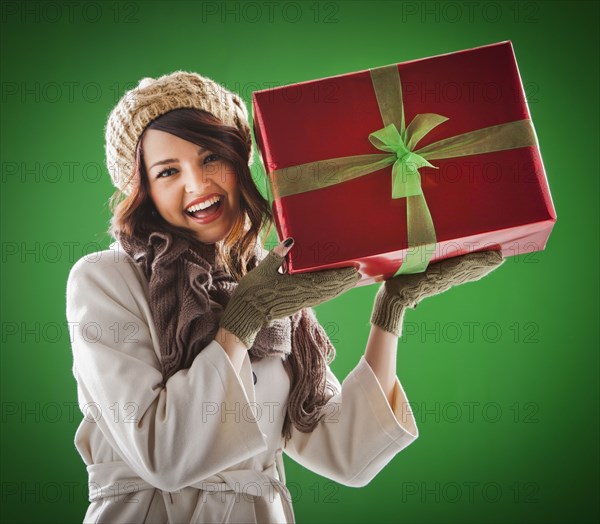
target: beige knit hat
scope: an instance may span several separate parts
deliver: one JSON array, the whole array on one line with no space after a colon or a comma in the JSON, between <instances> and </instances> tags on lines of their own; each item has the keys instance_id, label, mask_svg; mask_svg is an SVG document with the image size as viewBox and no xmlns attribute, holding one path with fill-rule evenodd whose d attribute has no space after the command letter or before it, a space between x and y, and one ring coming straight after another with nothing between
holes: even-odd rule
<instances>
[{"instance_id":1,"label":"beige knit hat","mask_svg":"<svg viewBox=\"0 0 600 524\"><path fill-rule=\"evenodd\" d=\"M133 186L133 171L135 160L135 151L139 138L148 124L158 117L172 110L182 108L195 108L209 112L221 120L224 124L237 127L247 136L251 137L248 121L248 111L241 97L211 79L192 72L177 71L157 78L143 78L136 88L126 92L112 111L108 119L105 130L106 143L105 148L107 167L114 185L129 196ZM252 146L248 163L252 163Z\"/></svg>"}]
</instances>

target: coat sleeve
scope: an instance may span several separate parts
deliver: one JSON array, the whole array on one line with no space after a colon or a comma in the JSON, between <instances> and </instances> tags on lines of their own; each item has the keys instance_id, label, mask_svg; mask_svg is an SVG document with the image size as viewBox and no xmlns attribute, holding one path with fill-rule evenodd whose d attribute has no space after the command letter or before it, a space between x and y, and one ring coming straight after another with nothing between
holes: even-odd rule
<instances>
[{"instance_id":1,"label":"coat sleeve","mask_svg":"<svg viewBox=\"0 0 600 524\"><path fill-rule=\"evenodd\" d=\"M395 381L391 407L376 376L363 355L356 366L341 384L327 365L327 384L334 392L324 409L324 416L311 433L303 433L292 427L291 437L284 449L286 454L311 471L344 485L355 487L365 486L390 462L392 458L415 440L418 436L418 429L408 401L397 375Z\"/></svg>"},{"instance_id":2,"label":"coat sleeve","mask_svg":"<svg viewBox=\"0 0 600 524\"><path fill-rule=\"evenodd\" d=\"M239 376L222 347L214 340L201 351L189 369L179 371L169 378L164 387L155 387L162 379L159 359L153 343L153 325L143 287L131 262L114 261L107 250L103 256L93 261L82 258L71 269L67 282L66 311L73 355L73 368L78 387L79 406L86 419L96 423L107 440L128 465L143 479L160 489L172 492L193 484L267 449L266 437L259 428L248 394L253 387L249 357L246 357Z\"/></svg>"}]
</instances>

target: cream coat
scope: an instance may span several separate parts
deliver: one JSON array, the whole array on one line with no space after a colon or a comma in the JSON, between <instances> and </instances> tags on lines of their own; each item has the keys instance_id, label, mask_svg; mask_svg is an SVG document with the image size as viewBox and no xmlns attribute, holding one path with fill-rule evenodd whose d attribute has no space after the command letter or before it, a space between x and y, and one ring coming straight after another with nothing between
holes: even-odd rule
<instances>
[{"instance_id":1,"label":"cream coat","mask_svg":"<svg viewBox=\"0 0 600 524\"><path fill-rule=\"evenodd\" d=\"M67 281L67 310L79 404L84 417L75 435L75 445L88 469L90 503L84 522L255 523L294 522L294 517L281 456L283 452L307 469L346 486L360 487L369 483L395 455L417 438L418 431L401 384L396 376L393 401L390 407L377 378L363 356L341 385L328 367L328 382L334 394L330 397L325 417L312 433L306 434L293 429L293 436L284 449L281 433L290 385L281 357L267 358L252 364L247 353L239 376L221 346L214 340L197 356L189 369L179 371L168 380L165 388L155 387L161 380L158 339L148 303L148 287L144 276L116 242L107 250L85 256L72 267Z\"/></svg>"}]
</instances>

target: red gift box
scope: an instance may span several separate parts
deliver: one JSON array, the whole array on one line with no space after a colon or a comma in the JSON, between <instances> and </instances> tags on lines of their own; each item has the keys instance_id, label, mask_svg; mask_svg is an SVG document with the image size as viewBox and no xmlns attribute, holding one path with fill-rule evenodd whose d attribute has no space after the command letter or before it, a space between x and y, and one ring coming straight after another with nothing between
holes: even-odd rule
<instances>
[{"instance_id":1,"label":"red gift box","mask_svg":"<svg viewBox=\"0 0 600 524\"><path fill-rule=\"evenodd\" d=\"M279 238L294 237L295 243L287 258L289 274L354 265L362 274L361 286L391 277L418 258L421 272L429 262L486 249L501 249L505 257L544 249L556 216L511 42L507 41L467 50L260 91L253 92L253 120L255 137L268 178L267 183ZM353 176L344 163L350 157L383 160L387 165ZM429 241L428 257L417 248ZM393 137L382 146L379 132ZM402 137L399 146L393 136ZM408 196L397 196L407 190Z\"/></svg>"}]
</instances>

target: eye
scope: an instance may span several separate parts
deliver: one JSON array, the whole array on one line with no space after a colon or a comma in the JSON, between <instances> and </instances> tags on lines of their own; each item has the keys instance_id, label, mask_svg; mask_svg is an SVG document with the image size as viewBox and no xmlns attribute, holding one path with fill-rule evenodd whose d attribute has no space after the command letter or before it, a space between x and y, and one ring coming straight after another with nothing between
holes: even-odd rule
<instances>
[{"instance_id":1,"label":"eye","mask_svg":"<svg viewBox=\"0 0 600 524\"><path fill-rule=\"evenodd\" d=\"M216 160L220 158L219 155L213 153L206 156L204 160L205 164L208 160L208 159L212 159Z\"/></svg>"},{"instance_id":2,"label":"eye","mask_svg":"<svg viewBox=\"0 0 600 524\"><path fill-rule=\"evenodd\" d=\"M168 168L161 171L157 174L155 178L163 178L163 175L172 171L176 171L175 168Z\"/></svg>"}]
</instances>

